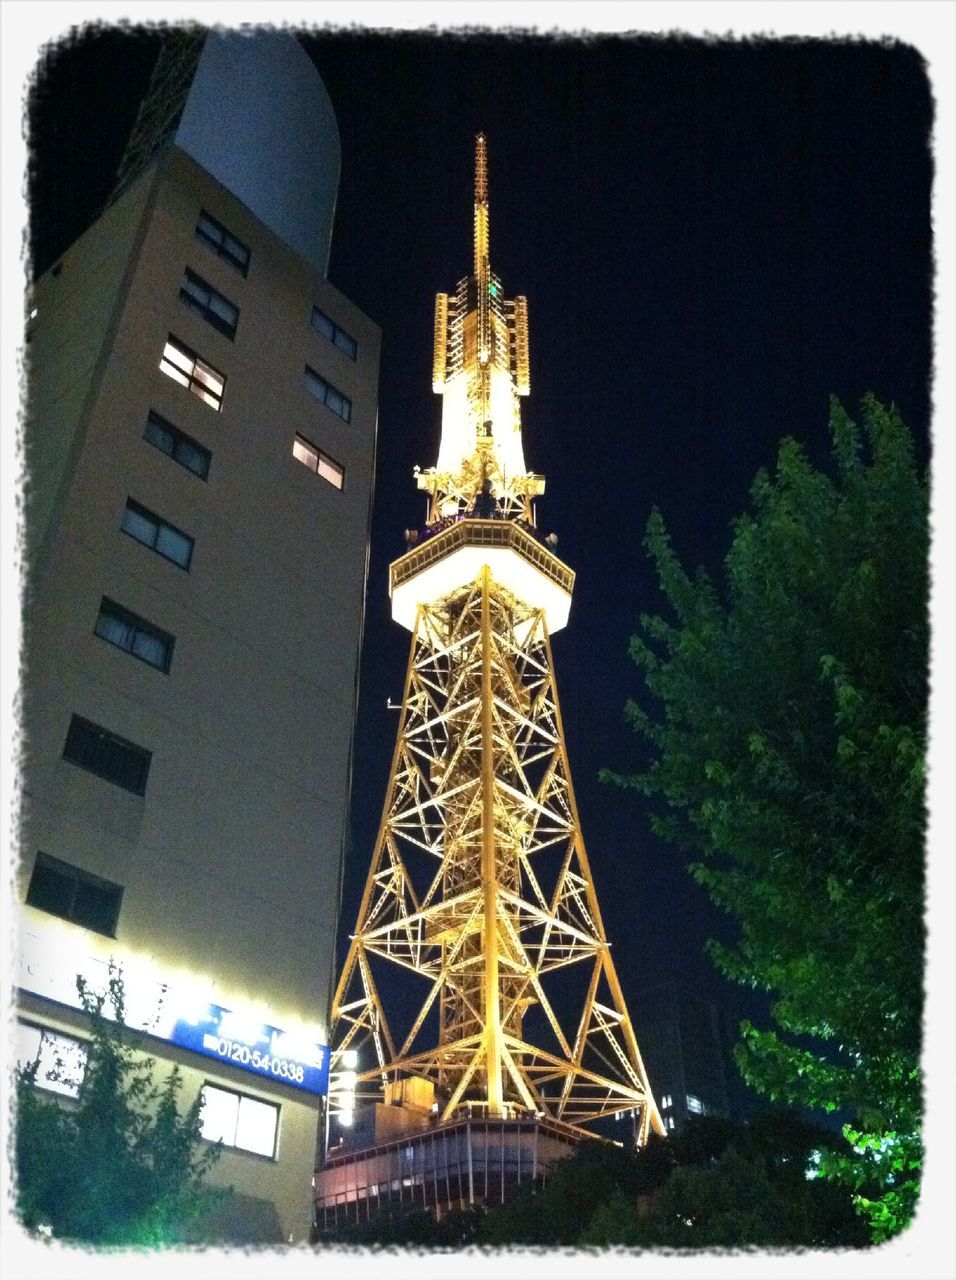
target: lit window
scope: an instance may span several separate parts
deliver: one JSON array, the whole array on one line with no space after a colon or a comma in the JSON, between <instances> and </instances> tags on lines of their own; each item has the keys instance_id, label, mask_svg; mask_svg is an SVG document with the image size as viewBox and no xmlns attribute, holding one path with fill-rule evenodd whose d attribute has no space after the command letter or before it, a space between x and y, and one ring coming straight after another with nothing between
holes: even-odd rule
<instances>
[{"instance_id":1,"label":"lit window","mask_svg":"<svg viewBox=\"0 0 956 1280\"><path fill-rule=\"evenodd\" d=\"M188 306L197 311L211 324L230 339L234 338L238 324L239 312L237 307L187 267L179 293L180 299Z\"/></svg>"},{"instance_id":2,"label":"lit window","mask_svg":"<svg viewBox=\"0 0 956 1280\"><path fill-rule=\"evenodd\" d=\"M17 1026L16 1050L18 1067L26 1068L37 1062L35 1086L76 1099L85 1071L87 1055L87 1047L82 1041L25 1023L19 1022Z\"/></svg>"},{"instance_id":3,"label":"lit window","mask_svg":"<svg viewBox=\"0 0 956 1280\"><path fill-rule=\"evenodd\" d=\"M305 374L305 385L310 394L345 421L349 423L351 412L351 401L310 367L306 365Z\"/></svg>"},{"instance_id":4,"label":"lit window","mask_svg":"<svg viewBox=\"0 0 956 1280\"><path fill-rule=\"evenodd\" d=\"M26 901L28 905L107 936L114 936L123 892L122 887L44 853L38 852L27 892Z\"/></svg>"},{"instance_id":5,"label":"lit window","mask_svg":"<svg viewBox=\"0 0 956 1280\"><path fill-rule=\"evenodd\" d=\"M207 479L212 455L210 451L155 412L150 410L148 417L143 438L182 466L202 479Z\"/></svg>"},{"instance_id":6,"label":"lit window","mask_svg":"<svg viewBox=\"0 0 956 1280\"><path fill-rule=\"evenodd\" d=\"M297 435L293 445L293 456L311 470L340 490L344 488L344 468L338 463L311 444L302 437Z\"/></svg>"},{"instance_id":7,"label":"lit window","mask_svg":"<svg viewBox=\"0 0 956 1280\"><path fill-rule=\"evenodd\" d=\"M356 361L357 355L357 341L342 329L317 307L313 307L311 326L351 359Z\"/></svg>"},{"instance_id":8,"label":"lit window","mask_svg":"<svg viewBox=\"0 0 956 1280\"><path fill-rule=\"evenodd\" d=\"M279 1106L206 1083L202 1090L201 1134L207 1140L272 1158L275 1154Z\"/></svg>"},{"instance_id":9,"label":"lit window","mask_svg":"<svg viewBox=\"0 0 956 1280\"><path fill-rule=\"evenodd\" d=\"M221 408L225 377L211 366L202 360L191 350L170 335L166 343L159 367L166 374L191 391L217 411Z\"/></svg>"},{"instance_id":10,"label":"lit window","mask_svg":"<svg viewBox=\"0 0 956 1280\"><path fill-rule=\"evenodd\" d=\"M195 541L189 536L129 498L123 514L121 529L134 539L188 571Z\"/></svg>"},{"instance_id":11,"label":"lit window","mask_svg":"<svg viewBox=\"0 0 956 1280\"><path fill-rule=\"evenodd\" d=\"M224 226L203 210L200 215L196 228L196 236L211 249L238 269L245 277L247 273L250 259L250 251L248 247L228 232Z\"/></svg>"},{"instance_id":12,"label":"lit window","mask_svg":"<svg viewBox=\"0 0 956 1280\"><path fill-rule=\"evenodd\" d=\"M661 1097L661 1106L662 1110L668 1110L672 1105L672 1096L668 1094Z\"/></svg>"},{"instance_id":13,"label":"lit window","mask_svg":"<svg viewBox=\"0 0 956 1280\"><path fill-rule=\"evenodd\" d=\"M174 637L104 596L95 627L95 635L168 674L174 643Z\"/></svg>"},{"instance_id":14,"label":"lit window","mask_svg":"<svg viewBox=\"0 0 956 1280\"><path fill-rule=\"evenodd\" d=\"M668 1116L666 1119L666 1125L667 1129L672 1131L675 1127L675 1121L673 1116Z\"/></svg>"},{"instance_id":15,"label":"lit window","mask_svg":"<svg viewBox=\"0 0 956 1280\"><path fill-rule=\"evenodd\" d=\"M686 1095L686 1104L688 1112L699 1114L703 1113L703 1105L700 1099L693 1095Z\"/></svg>"},{"instance_id":16,"label":"lit window","mask_svg":"<svg viewBox=\"0 0 956 1280\"><path fill-rule=\"evenodd\" d=\"M144 795L152 756L151 752L77 715L73 714L63 752L65 760L138 795Z\"/></svg>"}]
</instances>

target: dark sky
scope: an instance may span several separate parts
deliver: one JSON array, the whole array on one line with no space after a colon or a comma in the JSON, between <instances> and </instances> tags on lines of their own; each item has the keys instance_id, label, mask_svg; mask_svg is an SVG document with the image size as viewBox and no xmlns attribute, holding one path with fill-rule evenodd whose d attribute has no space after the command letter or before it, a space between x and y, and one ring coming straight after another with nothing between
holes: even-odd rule
<instances>
[{"instance_id":1,"label":"dark sky","mask_svg":"<svg viewBox=\"0 0 956 1280\"><path fill-rule=\"evenodd\" d=\"M522 403L526 461L548 481L537 519L578 575L569 627L555 638L554 654L575 786L599 897L625 991L640 1028L641 986L675 978L737 1014L749 997L718 978L701 952L705 937L729 928L682 869L687 858L651 837L640 800L598 783L599 766L628 768L638 744L623 721L623 703L640 685L626 648L641 612L663 607L641 540L650 509L660 507L682 559L718 572L755 471L773 464L779 439L791 433L822 463L828 455L827 400L832 392L852 407L868 389L896 404L927 452L930 358L930 94L919 54L905 45L802 41L711 43L689 38L508 39L326 34L306 41L336 108L342 139L342 173L329 278L383 328L377 481L355 770L353 842L347 873L342 926L352 928L385 788L397 716L385 704L400 697L409 636L389 620L387 565L404 550L401 530L424 520L411 469L436 460L441 401L430 390L433 299L471 269L473 134L488 133L492 263L509 295L529 300L532 394ZM35 264L42 270L91 222L103 204L156 52L156 40L102 34L53 58L36 97L32 209Z\"/></svg>"}]
</instances>

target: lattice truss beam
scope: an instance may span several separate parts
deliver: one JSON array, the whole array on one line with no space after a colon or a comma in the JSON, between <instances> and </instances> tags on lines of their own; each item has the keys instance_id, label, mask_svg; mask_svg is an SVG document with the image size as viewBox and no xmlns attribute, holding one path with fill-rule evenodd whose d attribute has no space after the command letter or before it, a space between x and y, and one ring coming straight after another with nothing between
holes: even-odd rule
<instances>
[{"instance_id":1,"label":"lattice truss beam","mask_svg":"<svg viewBox=\"0 0 956 1280\"><path fill-rule=\"evenodd\" d=\"M332 1008L333 1071L346 1049L361 1049L358 1098L379 1099L386 1080L409 1073L433 1080L443 1120L476 1103L502 1114L537 1113L580 1127L621 1109L638 1112L642 1141L650 1126L662 1130L605 936L574 800L544 615L511 597L484 569L477 580L434 606L420 607L411 647L400 722L380 829L355 929ZM397 984L389 971L416 975Z\"/></svg>"}]
</instances>

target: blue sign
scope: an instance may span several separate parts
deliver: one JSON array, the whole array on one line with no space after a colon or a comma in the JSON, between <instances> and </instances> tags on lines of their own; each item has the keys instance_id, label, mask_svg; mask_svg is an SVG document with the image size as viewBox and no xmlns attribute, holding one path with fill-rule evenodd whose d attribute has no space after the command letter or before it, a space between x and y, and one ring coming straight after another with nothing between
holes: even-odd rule
<instances>
[{"instance_id":1,"label":"blue sign","mask_svg":"<svg viewBox=\"0 0 956 1280\"><path fill-rule=\"evenodd\" d=\"M312 1043L302 1037L256 1021L217 1005L211 1004L198 1008L192 1016L179 1016L168 1039L181 1047L313 1094L324 1095L328 1093L329 1055L327 1046Z\"/></svg>"}]
</instances>

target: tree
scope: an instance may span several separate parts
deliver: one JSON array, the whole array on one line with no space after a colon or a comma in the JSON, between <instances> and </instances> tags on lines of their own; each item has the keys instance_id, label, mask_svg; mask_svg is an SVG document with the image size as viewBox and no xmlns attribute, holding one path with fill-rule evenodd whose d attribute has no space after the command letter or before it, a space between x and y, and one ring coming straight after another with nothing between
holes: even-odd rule
<instances>
[{"instance_id":1,"label":"tree","mask_svg":"<svg viewBox=\"0 0 956 1280\"><path fill-rule=\"evenodd\" d=\"M38 1060L17 1070L16 1156L18 1213L27 1229L48 1228L56 1238L100 1245L156 1245L185 1241L190 1224L229 1194L204 1187L202 1179L221 1154L219 1145L199 1150L201 1096L181 1112L182 1073L175 1066L161 1084L154 1080L155 1061L139 1052L143 1037L124 1026L125 998L121 973L111 965L107 991L95 994L80 976L76 984L90 1030L85 1069L75 1103L42 1094L35 1086Z\"/></svg>"},{"instance_id":2,"label":"tree","mask_svg":"<svg viewBox=\"0 0 956 1280\"><path fill-rule=\"evenodd\" d=\"M862 401L862 434L836 400L831 401L832 473L813 468L799 445L788 438L780 446L775 476L759 472L751 489L752 511L736 520L720 590L702 568L692 577L681 566L659 512L652 513L645 539L673 618L644 615L630 648L649 695L628 703L627 714L648 745L649 762L628 778L607 774L658 802L653 830L697 857L689 871L737 925L733 945L709 944L710 955L725 977L772 993L773 1030L745 1025L736 1058L749 1084L790 1104L846 1111L849 1149L823 1163L825 1173L851 1181L878 1241L907 1225L918 1194L921 1096L919 1061L922 1013L924 765L927 677L927 494L908 432L896 412L869 396Z\"/></svg>"}]
</instances>

